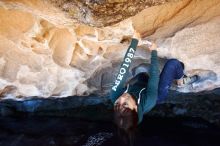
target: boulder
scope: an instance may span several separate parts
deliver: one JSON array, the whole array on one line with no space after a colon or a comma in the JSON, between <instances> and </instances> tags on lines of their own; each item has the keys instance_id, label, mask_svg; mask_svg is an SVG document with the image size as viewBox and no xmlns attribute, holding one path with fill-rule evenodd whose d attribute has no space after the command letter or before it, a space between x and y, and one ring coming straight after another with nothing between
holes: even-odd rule
<instances>
[{"instance_id":1,"label":"boulder","mask_svg":"<svg viewBox=\"0 0 220 146\"><path fill-rule=\"evenodd\" d=\"M53 58L56 63L64 67L69 66L70 62L71 62L72 56L73 53L76 40L76 38L67 30L69 29L56 29L49 43L50 48L53 50Z\"/></svg>"}]
</instances>

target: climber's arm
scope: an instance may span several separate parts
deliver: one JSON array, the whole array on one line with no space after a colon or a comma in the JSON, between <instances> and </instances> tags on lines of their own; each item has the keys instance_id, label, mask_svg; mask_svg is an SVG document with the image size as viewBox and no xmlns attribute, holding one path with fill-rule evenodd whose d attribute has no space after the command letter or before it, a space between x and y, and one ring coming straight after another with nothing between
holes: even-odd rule
<instances>
[{"instance_id":1,"label":"climber's arm","mask_svg":"<svg viewBox=\"0 0 220 146\"><path fill-rule=\"evenodd\" d=\"M147 86L147 91L146 95L144 95L140 101L140 105L142 106L143 112L144 113L145 113L151 110L155 105L157 100L158 92L159 75L159 69L157 53L156 48L153 48L151 54L151 63L150 67L149 78Z\"/></svg>"},{"instance_id":2,"label":"climber's arm","mask_svg":"<svg viewBox=\"0 0 220 146\"><path fill-rule=\"evenodd\" d=\"M124 57L124 59L119 70L119 72L116 77L115 82L114 80L113 85L111 91L110 98L113 104L114 104L114 103L117 99L123 92L123 88L125 84L127 77L127 76L129 72L130 65L132 61L132 59L134 56L138 42L138 40L136 39L132 39L130 46L129 46L127 51Z\"/></svg>"}]
</instances>

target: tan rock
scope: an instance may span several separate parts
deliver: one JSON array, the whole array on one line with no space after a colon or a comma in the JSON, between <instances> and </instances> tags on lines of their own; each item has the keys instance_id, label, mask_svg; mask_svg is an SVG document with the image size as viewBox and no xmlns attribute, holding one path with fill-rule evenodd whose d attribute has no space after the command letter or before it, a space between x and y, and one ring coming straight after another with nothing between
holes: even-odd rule
<instances>
[{"instance_id":1,"label":"tan rock","mask_svg":"<svg viewBox=\"0 0 220 146\"><path fill-rule=\"evenodd\" d=\"M127 2L129 0L108 0L108 3L120 3Z\"/></svg>"},{"instance_id":2,"label":"tan rock","mask_svg":"<svg viewBox=\"0 0 220 146\"><path fill-rule=\"evenodd\" d=\"M7 2L14 3L19 3L32 7L36 9L36 8L42 10L46 5L44 0L7 0Z\"/></svg>"},{"instance_id":3,"label":"tan rock","mask_svg":"<svg viewBox=\"0 0 220 146\"><path fill-rule=\"evenodd\" d=\"M134 29L141 34L142 37L148 36L154 34L152 37L155 39L158 38L171 36L176 32L189 25L193 26L199 23L204 22L216 16L220 15L220 1L218 0L213 0L209 1L203 0L198 1L196 0L182 0L180 1L167 3L163 5L151 7L147 9L144 10L132 18L133 24ZM204 19L203 15L206 16Z\"/></svg>"},{"instance_id":4,"label":"tan rock","mask_svg":"<svg viewBox=\"0 0 220 146\"><path fill-rule=\"evenodd\" d=\"M0 8L0 34L5 36L9 38L14 38L18 39L19 38L21 34L26 32L32 28L35 22L35 20L31 14L29 13L18 10L7 10L3 8Z\"/></svg>"},{"instance_id":5,"label":"tan rock","mask_svg":"<svg viewBox=\"0 0 220 146\"><path fill-rule=\"evenodd\" d=\"M12 41L7 39L7 38L0 35L0 57L3 57L5 53L8 53L6 52L10 50L15 47L17 47L15 45Z\"/></svg>"},{"instance_id":6,"label":"tan rock","mask_svg":"<svg viewBox=\"0 0 220 146\"><path fill-rule=\"evenodd\" d=\"M123 53L124 55L128 47L129 46L125 44L115 45L117 44L113 45L115 44L108 46L108 49L107 47L106 51L103 56L104 58L112 60L117 60L123 57Z\"/></svg>"},{"instance_id":7,"label":"tan rock","mask_svg":"<svg viewBox=\"0 0 220 146\"><path fill-rule=\"evenodd\" d=\"M4 87L4 89L0 89L0 97L3 97L7 95L8 94L12 94L16 92L17 89L18 88L12 85L7 85L9 86Z\"/></svg>"},{"instance_id":8,"label":"tan rock","mask_svg":"<svg viewBox=\"0 0 220 146\"><path fill-rule=\"evenodd\" d=\"M60 65L66 67L64 66L69 66L70 63L72 58L72 53L73 53L76 40L76 38L70 33L68 29L64 28L62 29L57 29L54 33L49 43L50 48L53 50L53 58L56 63Z\"/></svg>"},{"instance_id":9,"label":"tan rock","mask_svg":"<svg viewBox=\"0 0 220 146\"><path fill-rule=\"evenodd\" d=\"M40 23L42 27L48 29L54 27L54 25L46 20L45 19L41 19L43 20L40 20Z\"/></svg>"},{"instance_id":10,"label":"tan rock","mask_svg":"<svg viewBox=\"0 0 220 146\"><path fill-rule=\"evenodd\" d=\"M85 48L88 48L84 50L86 50L85 53L89 55L93 55L93 56L98 54L99 52L100 50L101 52L101 48L100 44L94 41L84 39L83 41L82 39L82 43Z\"/></svg>"},{"instance_id":11,"label":"tan rock","mask_svg":"<svg viewBox=\"0 0 220 146\"><path fill-rule=\"evenodd\" d=\"M0 55L1 59L5 60L2 63L1 61L0 76L8 80L12 81L16 80L16 78L17 72L19 68L19 64L16 63L16 61L10 60L5 59L5 54L6 54L12 50L14 48L16 48L16 45L11 41L4 37L1 37L0 35Z\"/></svg>"},{"instance_id":12,"label":"tan rock","mask_svg":"<svg viewBox=\"0 0 220 146\"><path fill-rule=\"evenodd\" d=\"M184 0L177 2L173 2L158 6L152 7L149 8L144 10L132 18L133 24L134 29L141 34L142 34L143 37L154 33L156 29L162 25L163 25L163 23L170 20L171 19L180 11L186 6L190 3L191 0Z\"/></svg>"},{"instance_id":13,"label":"tan rock","mask_svg":"<svg viewBox=\"0 0 220 146\"><path fill-rule=\"evenodd\" d=\"M8 60L6 64L5 64L3 72L1 76L6 80L11 81L15 81L16 79L17 73L20 67L20 65L15 62L16 61L10 60L9 61Z\"/></svg>"},{"instance_id":14,"label":"tan rock","mask_svg":"<svg viewBox=\"0 0 220 146\"><path fill-rule=\"evenodd\" d=\"M84 52L83 47L82 49L78 43L76 43L74 53L73 51L72 59L70 65L76 67L83 68L87 62L88 59L89 61L89 56Z\"/></svg>"},{"instance_id":15,"label":"tan rock","mask_svg":"<svg viewBox=\"0 0 220 146\"><path fill-rule=\"evenodd\" d=\"M95 36L96 35L95 32L95 28L90 26L81 24L81 25L78 26L75 30L75 31L77 35L77 36L81 36L88 35Z\"/></svg>"},{"instance_id":16,"label":"tan rock","mask_svg":"<svg viewBox=\"0 0 220 146\"><path fill-rule=\"evenodd\" d=\"M46 48L40 43L33 43L31 46L33 52L34 52L41 55L50 55L52 51L52 50Z\"/></svg>"},{"instance_id":17,"label":"tan rock","mask_svg":"<svg viewBox=\"0 0 220 146\"><path fill-rule=\"evenodd\" d=\"M33 53L28 52L23 52L18 48L15 47L5 53L4 56L5 62L4 68L2 72L2 77L10 81L15 81L17 78L17 73L22 65L25 65L29 67L32 72L36 72L41 71L42 67L42 61L41 57L36 55Z\"/></svg>"},{"instance_id":18,"label":"tan rock","mask_svg":"<svg viewBox=\"0 0 220 146\"><path fill-rule=\"evenodd\" d=\"M45 42L44 38L40 35L35 35L37 36L32 38L41 43L43 43Z\"/></svg>"},{"instance_id":19,"label":"tan rock","mask_svg":"<svg viewBox=\"0 0 220 146\"><path fill-rule=\"evenodd\" d=\"M114 38L114 34L111 30L105 29L97 29L98 36L98 40L100 41L107 40L112 40Z\"/></svg>"}]
</instances>

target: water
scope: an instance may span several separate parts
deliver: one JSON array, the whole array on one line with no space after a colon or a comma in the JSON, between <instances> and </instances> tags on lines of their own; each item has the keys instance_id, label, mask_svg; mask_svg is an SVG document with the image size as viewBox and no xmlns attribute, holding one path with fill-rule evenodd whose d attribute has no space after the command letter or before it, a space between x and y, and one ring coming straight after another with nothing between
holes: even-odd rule
<instances>
[{"instance_id":1,"label":"water","mask_svg":"<svg viewBox=\"0 0 220 146\"><path fill-rule=\"evenodd\" d=\"M70 118L41 117L0 117L0 146L69 146L121 146L125 145L118 137L116 133L116 129L112 123L108 122L98 122L72 119ZM136 133L135 145L140 146L146 146L144 145L153 146L203 146L220 146L220 130L219 128L204 121L200 119L190 118L151 118L147 117L139 127Z\"/></svg>"}]
</instances>

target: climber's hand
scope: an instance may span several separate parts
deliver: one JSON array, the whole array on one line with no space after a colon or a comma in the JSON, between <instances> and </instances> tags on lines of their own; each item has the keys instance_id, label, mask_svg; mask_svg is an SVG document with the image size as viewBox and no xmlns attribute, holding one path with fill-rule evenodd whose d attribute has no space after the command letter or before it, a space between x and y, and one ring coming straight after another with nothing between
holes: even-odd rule
<instances>
[{"instance_id":1,"label":"climber's hand","mask_svg":"<svg viewBox=\"0 0 220 146\"><path fill-rule=\"evenodd\" d=\"M157 52L157 44L153 42L151 46L149 48L150 51L156 50Z\"/></svg>"},{"instance_id":2,"label":"climber's hand","mask_svg":"<svg viewBox=\"0 0 220 146\"><path fill-rule=\"evenodd\" d=\"M138 40L141 40L141 36L140 33L139 33L135 31L133 37L134 38Z\"/></svg>"}]
</instances>

